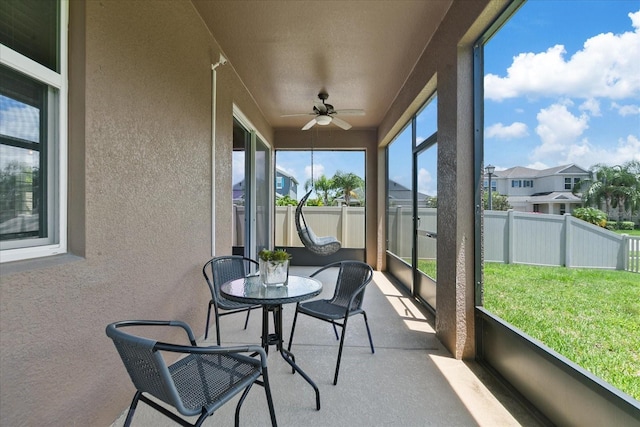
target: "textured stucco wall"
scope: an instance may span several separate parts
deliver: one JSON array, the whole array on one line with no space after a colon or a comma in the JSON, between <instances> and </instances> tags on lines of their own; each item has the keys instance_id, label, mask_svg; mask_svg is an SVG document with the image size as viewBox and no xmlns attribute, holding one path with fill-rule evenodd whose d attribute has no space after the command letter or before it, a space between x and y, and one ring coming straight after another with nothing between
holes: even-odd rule
<instances>
[{"instance_id":1,"label":"textured stucco wall","mask_svg":"<svg viewBox=\"0 0 640 427\"><path fill-rule=\"evenodd\" d=\"M453 2L440 26L393 103L379 128L379 144L383 149L433 92L438 91L438 271L436 327L437 336L456 358L473 358L475 354L474 296L474 219L473 78L472 45L506 4L504 0L484 0L475 2L459 1ZM381 216L378 220L378 241L385 239L385 223ZM378 213L384 215L384 201L380 199Z\"/></svg>"},{"instance_id":2,"label":"textured stucco wall","mask_svg":"<svg viewBox=\"0 0 640 427\"><path fill-rule=\"evenodd\" d=\"M203 334L209 292L201 273L202 266L211 256L211 139L211 64L217 61L220 50L190 2L184 1L104 1L70 2L71 73L70 92L70 164L69 231L71 248L77 255L1 265L0 326L0 420L2 425L109 425L129 403L134 390L111 342L104 334L106 323L127 318L180 319L192 324L197 335ZM231 247L227 224L231 224L231 166L232 104L236 103L267 139L273 136L229 63L218 68L218 105L216 141L217 190L216 253L230 253Z\"/></svg>"}]
</instances>

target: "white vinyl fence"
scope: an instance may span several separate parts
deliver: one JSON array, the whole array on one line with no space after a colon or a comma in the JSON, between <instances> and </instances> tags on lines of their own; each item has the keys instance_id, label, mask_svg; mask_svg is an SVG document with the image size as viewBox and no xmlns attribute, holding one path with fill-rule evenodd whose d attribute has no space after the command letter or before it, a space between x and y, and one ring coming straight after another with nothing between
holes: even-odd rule
<instances>
[{"instance_id":1,"label":"white vinyl fence","mask_svg":"<svg viewBox=\"0 0 640 427\"><path fill-rule=\"evenodd\" d=\"M640 238L626 235L620 235L576 218L568 214L562 216L556 215L516 212L511 210L506 212L500 211L484 211L484 261L495 262L558 266L625 270L640 272L638 257L640 246Z\"/></svg>"},{"instance_id":2,"label":"white vinyl fence","mask_svg":"<svg viewBox=\"0 0 640 427\"><path fill-rule=\"evenodd\" d=\"M484 211L484 260L490 262L626 270L640 273L640 237L621 235L578 219L570 215L555 215L510 211ZM365 248L365 207L304 207L304 215L310 228L319 236L333 236L338 238L344 248ZM411 258L412 224L411 208L393 207L388 210L388 232L389 250L400 257ZM275 224L275 246L302 247L295 225L295 206L276 207ZM437 234L437 208L419 208L418 213L420 220L420 230ZM436 239L418 238L418 256L423 259L436 258ZM234 242L243 242L244 207L237 205L234 209Z\"/></svg>"}]
</instances>

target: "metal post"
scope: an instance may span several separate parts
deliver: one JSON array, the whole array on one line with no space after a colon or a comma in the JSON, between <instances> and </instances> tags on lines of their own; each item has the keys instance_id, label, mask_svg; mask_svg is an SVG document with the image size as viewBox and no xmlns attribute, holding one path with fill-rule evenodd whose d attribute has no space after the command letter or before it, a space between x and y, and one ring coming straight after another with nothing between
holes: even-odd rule
<instances>
[{"instance_id":1,"label":"metal post","mask_svg":"<svg viewBox=\"0 0 640 427\"><path fill-rule=\"evenodd\" d=\"M495 166L491 165L487 165L486 169L488 176L488 210L492 210L492 176L495 170Z\"/></svg>"}]
</instances>

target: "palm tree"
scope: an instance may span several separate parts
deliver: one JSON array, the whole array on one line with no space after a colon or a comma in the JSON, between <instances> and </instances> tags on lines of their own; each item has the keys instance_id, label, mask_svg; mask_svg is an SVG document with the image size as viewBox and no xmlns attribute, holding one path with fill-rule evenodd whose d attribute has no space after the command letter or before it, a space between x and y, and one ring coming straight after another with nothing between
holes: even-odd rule
<instances>
[{"instance_id":1,"label":"palm tree","mask_svg":"<svg viewBox=\"0 0 640 427\"><path fill-rule=\"evenodd\" d=\"M622 221L624 212L628 210L632 213L638 208L638 199L640 199L640 162L634 161L630 161L620 166L613 167L617 170L614 176L614 181L615 189L613 193L613 197L612 206L618 208L618 220Z\"/></svg>"},{"instance_id":2,"label":"palm tree","mask_svg":"<svg viewBox=\"0 0 640 427\"><path fill-rule=\"evenodd\" d=\"M610 214L611 203L613 196L613 189L612 184L614 171L613 168L603 164L596 164L590 168L591 178L580 181L579 185L574 186L573 191L574 194L582 190L582 199L585 205L594 206L600 208L604 202L606 215Z\"/></svg>"},{"instance_id":3,"label":"palm tree","mask_svg":"<svg viewBox=\"0 0 640 427\"><path fill-rule=\"evenodd\" d=\"M324 175L322 175L314 180L311 178L306 181L304 185L305 191L307 191L312 187L314 188L315 192L321 196L325 206L329 206L329 199L331 191L334 189L334 185L333 180L328 178Z\"/></svg>"},{"instance_id":4,"label":"palm tree","mask_svg":"<svg viewBox=\"0 0 640 427\"><path fill-rule=\"evenodd\" d=\"M622 165L610 166L602 164L596 164L590 168L592 178L581 181L579 186L574 187L574 193L584 188L582 198L585 204L599 208L604 204L605 206L605 212L609 215L612 208L618 208L618 220L622 220L625 210L628 210L632 213L640 208L640 162L636 161L630 161Z\"/></svg>"},{"instance_id":5,"label":"palm tree","mask_svg":"<svg viewBox=\"0 0 640 427\"><path fill-rule=\"evenodd\" d=\"M341 171L337 171L334 175L332 179L334 184L334 188L341 191L341 193L345 200L345 202L349 207L351 196L355 194L353 190L364 187L364 180L355 174L353 173L344 173Z\"/></svg>"}]
</instances>

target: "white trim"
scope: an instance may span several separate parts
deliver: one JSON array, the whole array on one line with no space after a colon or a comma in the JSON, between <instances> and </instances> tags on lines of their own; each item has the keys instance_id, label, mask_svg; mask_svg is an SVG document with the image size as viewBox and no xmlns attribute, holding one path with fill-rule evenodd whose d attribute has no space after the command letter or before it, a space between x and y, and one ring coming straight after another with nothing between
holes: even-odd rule
<instances>
[{"instance_id":1,"label":"white trim","mask_svg":"<svg viewBox=\"0 0 640 427\"><path fill-rule=\"evenodd\" d=\"M56 170L57 174L53 191L59 192L56 202L48 211L53 211L57 221L56 228L53 232L57 243L39 246L26 247L15 249L8 249L0 251L0 263L63 254L67 252L67 220L68 148L68 15L69 5L68 0L61 0L60 17L60 73L53 71L5 46L0 45L0 62L32 78L37 79L57 89L59 93L57 115L55 122L57 140L53 142L55 151L57 166Z\"/></svg>"},{"instance_id":2,"label":"white trim","mask_svg":"<svg viewBox=\"0 0 640 427\"><path fill-rule=\"evenodd\" d=\"M216 69L217 65L212 65L212 106L211 129L211 256L214 257L216 252L215 246L216 222L215 220L216 216L216 156L215 152L216 148L216 122L217 86L217 73Z\"/></svg>"}]
</instances>

